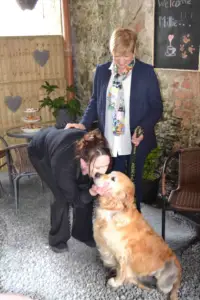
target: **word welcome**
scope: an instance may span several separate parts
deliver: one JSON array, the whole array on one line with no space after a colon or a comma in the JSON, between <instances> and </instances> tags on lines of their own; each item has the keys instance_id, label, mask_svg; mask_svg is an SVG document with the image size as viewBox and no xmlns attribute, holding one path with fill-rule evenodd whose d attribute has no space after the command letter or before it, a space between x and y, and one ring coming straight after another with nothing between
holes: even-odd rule
<instances>
[{"instance_id":1,"label":"word welcome","mask_svg":"<svg viewBox=\"0 0 200 300\"><path fill-rule=\"evenodd\" d=\"M180 7L182 5L187 4L185 5L190 5L192 4L192 0L158 0L158 6L160 7L169 8L173 8Z\"/></svg>"}]
</instances>

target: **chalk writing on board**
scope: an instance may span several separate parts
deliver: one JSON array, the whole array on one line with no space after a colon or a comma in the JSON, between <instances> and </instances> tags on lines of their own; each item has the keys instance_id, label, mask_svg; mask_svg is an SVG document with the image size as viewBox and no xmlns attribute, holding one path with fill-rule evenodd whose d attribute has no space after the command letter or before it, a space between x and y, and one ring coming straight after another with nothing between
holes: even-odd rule
<instances>
[{"instance_id":1,"label":"chalk writing on board","mask_svg":"<svg viewBox=\"0 0 200 300\"><path fill-rule=\"evenodd\" d=\"M181 56L183 59L187 59L188 58L192 55L193 55L195 50L196 50L194 46L193 45L192 40L190 34L185 34L181 37L180 50Z\"/></svg>"},{"instance_id":2,"label":"chalk writing on board","mask_svg":"<svg viewBox=\"0 0 200 300\"><path fill-rule=\"evenodd\" d=\"M166 28L177 27L178 23L178 20L176 20L171 16L159 16L159 27L164 28Z\"/></svg>"},{"instance_id":3,"label":"chalk writing on board","mask_svg":"<svg viewBox=\"0 0 200 300\"><path fill-rule=\"evenodd\" d=\"M159 7L170 8L174 8L178 7L177 8L181 6L182 5L191 5L192 0L158 0L158 3Z\"/></svg>"},{"instance_id":4,"label":"chalk writing on board","mask_svg":"<svg viewBox=\"0 0 200 300\"><path fill-rule=\"evenodd\" d=\"M186 13L181 12L179 21L178 19L177 21L174 17L170 16L159 16L159 27L162 28L170 28L179 26L183 26L184 27L187 23L189 27L191 27L192 15L192 13L188 14L185 12Z\"/></svg>"},{"instance_id":5,"label":"chalk writing on board","mask_svg":"<svg viewBox=\"0 0 200 300\"><path fill-rule=\"evenodd\" d=\"M182 11L181 14L179 22L179 26L185 26L187 24L190 28L191 26L193 15L193 13L191 12L188 13L186 12L183 13Z\"/></svg>"},{"instance_id":6,"label":"chalk writing on board","mask_svg":"<svg viewBox=\"0 0 200 300\"><path fill-rule=\"evenodd\" d=\"M169 57L172 56L176 56L176 48L172 46L172 40L174 39L174 35L170 34L172 35L168 35L169 45L167 47L167 51L166 49L165 55Z\"/></svg>"},{"instance_id":7,"label":"chalk writing on board","mask_svg":"<svg viewBox=\"0 0 200 300\"><path fill-rule=\"evenodd\" d=\"M154 52L154 66L158 68L170 68L175 69L196 70L200 70L200 55L199 51L200 47L200 34L199 36L200 20L199 16L200 8L200 0L155 0L155 29Z\"/></svg>"}]
</instances>

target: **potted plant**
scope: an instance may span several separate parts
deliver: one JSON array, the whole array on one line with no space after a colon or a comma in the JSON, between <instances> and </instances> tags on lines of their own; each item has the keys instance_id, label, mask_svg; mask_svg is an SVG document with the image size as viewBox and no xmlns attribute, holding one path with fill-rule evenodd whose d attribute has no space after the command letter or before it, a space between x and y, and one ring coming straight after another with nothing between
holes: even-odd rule
<instances>
[{"instance_id":1,"label":"potted plant","mask_svg":"<svg viewBox=\"0 0 200 300\"><path fill-rule=\"evenodd\" d=\"M44 99L39 101L40 103L40 109L44 107L49 107L49 108L52 112L53 115L56 119L56 128L60 128L64 127L67 123L72 122L76 122L77 118L77 117L81 115L81 106L80 101L76 95L76 90L74 86L73 85L69 86L66 87L66 92L63 96L53 97L52 94L54 92L58 89L58 86L49 84L49 82L45 81L45 84L41 86L45 91L45 95ZM70 94L70 98L68 101L67 97L67 94Z\"/></svg>"},{"instance_id":2,"label":"potted plant","mask_svg":"<svg viewBox=\"0 0 200 300\"><path fill-rule=\"evenodd\" d=\"M157 199L160 178L161 174L160 169L161 160L162 152L161 148L158 145L158 147L154 149L150 152L146 158L144 166L143 175L143 202L147 204L155 204Z\"/></svg>"}]
</instances>

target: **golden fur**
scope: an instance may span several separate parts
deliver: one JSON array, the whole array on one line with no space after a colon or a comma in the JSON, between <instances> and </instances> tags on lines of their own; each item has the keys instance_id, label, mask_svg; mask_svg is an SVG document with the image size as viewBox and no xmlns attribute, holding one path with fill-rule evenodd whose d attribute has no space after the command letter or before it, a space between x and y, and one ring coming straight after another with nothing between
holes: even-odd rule
<instances>
[{"instance_id":1,"label":"golden fur","mask_svg":"<svg viewBox=\"0 0 200 300\"><path fill-rule=\"evenodd\" d=\"M142 288L146 288L145 283L152 279L156 280L156 287L164 293L169 295L168 299L173 300L178 299L177 293L180 285L181 275L181 267L176 256L161 237L153 230L136 208L134 201L134 196L135 190L134 185L127 176L119 172L113 172L107 175L102 175L95 180L95 184L100 187L108 183L111 190L111 196L107 197L99 196L99 204L96 208L94 224L94 237L103 262L105 266L116 270L117 275L108 280L109 285L116 288L124 283L132 283L137 285Z\"/></svg>"}]
</instances>

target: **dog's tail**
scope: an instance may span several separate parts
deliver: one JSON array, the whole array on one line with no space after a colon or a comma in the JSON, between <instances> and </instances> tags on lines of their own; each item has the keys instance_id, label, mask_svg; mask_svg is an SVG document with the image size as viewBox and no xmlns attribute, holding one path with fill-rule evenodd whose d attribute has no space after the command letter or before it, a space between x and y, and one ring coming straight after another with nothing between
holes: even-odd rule
<instances>
[{"instance_id":1,"label":"dog's tail","mask_svg":"<svg viewBox=\"0 0 200 300\"><path fill-rule=\"evenodd\" d=\"M168 300L177 300L178 298L178 291L180 287L180 279L176 279L178 280L175 282L171 291L168 295Z\"/></svg>"},{"instance_id":2,"label":"dog's tail","mask_svg":"<svg viewBox=\"0 0 200 300\"><path fill-rule=\"evenodd\" d=\"M155 276L143 276L141 277L137 277L138 283L143 286L150 289L156 289L157 285L157 280Z\"/></svg>"},{"instance_id":3,"label":"dog's tail","mask_svg":"<svg viewBox=\"0 0 200 300\"><path fill-rule=\"evenodd\" d=\"M168 299L171 300L177 300L178 298L178 291L180 287L181 283L181 267L178 261L174 262L176 263L178 270L178 274L176 282L175 282L171 291L168 296Z\"/></svg>"},{"instance_id":4,"label":"dog's tail","mask_svg":"<svg viewBox=\"0 0 200 300\"><path fill-rule=\"evenodd\" d=\"M168 294L168 299L171 300L176 300L177 298L178 288L179 290L180 284L181 274L180 269L177 263L173 260L172 260L165 263L165 267L163 269L160 273L158 277L156 276L158 280L157 281L157 285L158 289L162 291L164 294Z\"/></svg>"}]
</instances>

